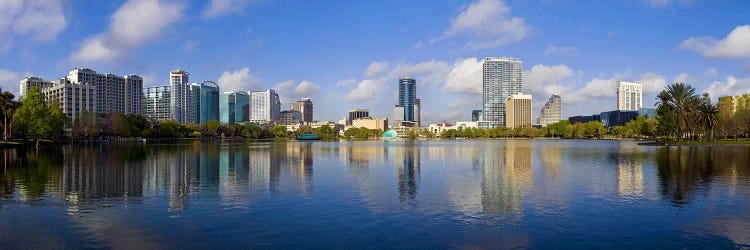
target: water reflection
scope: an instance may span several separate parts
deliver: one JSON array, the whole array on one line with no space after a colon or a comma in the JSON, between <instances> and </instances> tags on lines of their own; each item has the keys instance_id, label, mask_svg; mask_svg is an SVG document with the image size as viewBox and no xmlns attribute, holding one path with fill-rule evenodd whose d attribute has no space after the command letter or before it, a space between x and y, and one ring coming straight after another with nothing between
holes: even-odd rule
<instances>
[{"instance_id":1,"label":"water reflection","mask_svg":"<svg viewBox=\"0 0 750 250\"><path fill-rule=\"evenodd\" d=\"M505 145L501 147L486 147L483 155L484 165L484 170L482 190L482 202L483 212L491 214L498 213L519 214L523 212L522 203L522 198L524 193L528 191L532 184L532 155L531 142L524 140L511 140L505 142Z\"/></svg>"},{"instance_id":2,"label":"water reflection","mask_svg":"<svg viewBox=\"0 0 750 250\"><path fill-rule=\"evenodd\" d=\"M656 162L658 167L659 185L662 195L677 205L684 205L692 201L698 193L710 190L713 185L720 184L727 184L734 191L740 177L747 178L750 174L750 147L666 147L656 150ZM720 177L725 183L716 183L714 177Z\"/></svg>"},{"instance_id":3,"label":"water reflection","mask_svg":"<svg viewBox=\"0 0 750 250\"><path fill-rule=\"evenodd\" d=\"M18 235L54 234L61 243L84 241L84 245L70 245L74 248L101 248L128 246L128 242L139 242L145 248L167 248L171 245L184 246L184 237L190 237L209 245L226 243L227 248L239 245L261 248L273 248L258 242L273 242L272 246L294 246L320 240L318 247L345 246L360 248L360 243L385 249L395 242L383 239L415 238L415 248L447 248L461 246L487 246L503 234L521 238L520 247L567 247L558 243L595 239L625 246L633 244L633 235L653 235L655 229L676 248L695 246L690 244L748 244L750 195L750 147L641 147L629 142L605 141L518 140L466 141L317 142L313 143L242 143L238 144L191 142L184 145L112 146L46 148L43 152L21 149L1 150L0 198L0 244L29 239ZM36 227L52 228L51 232L36 233ZM372 232L383 237L371 240Z\"/></svg>"}]
</instances>

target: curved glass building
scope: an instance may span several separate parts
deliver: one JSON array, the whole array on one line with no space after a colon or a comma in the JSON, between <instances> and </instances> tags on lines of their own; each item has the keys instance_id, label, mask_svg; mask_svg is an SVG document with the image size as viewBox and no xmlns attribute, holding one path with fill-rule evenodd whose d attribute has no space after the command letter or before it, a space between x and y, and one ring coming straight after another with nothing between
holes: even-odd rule
<instances>
[{"instance_id":1,"label":"curved glass building","mask_svg":"<svg viewBox=\"0 0 750 250\"><path fill-rule=\"evenodd\" d=\"M203 81L200 85L199 109L199 113L198 124L204 124L209 121L214 120L219 121L219 103L220 89L217 83L210 81Z\"/></svg>"}]
</instances>

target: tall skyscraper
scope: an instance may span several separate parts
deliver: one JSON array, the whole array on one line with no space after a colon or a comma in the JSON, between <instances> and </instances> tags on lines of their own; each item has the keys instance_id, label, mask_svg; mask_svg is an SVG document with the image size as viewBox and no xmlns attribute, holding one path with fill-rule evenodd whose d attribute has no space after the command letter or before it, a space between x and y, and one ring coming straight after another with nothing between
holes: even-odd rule
<instances>
[{"instance_id":1,"label":"tall skyscraper","mask_svg":"<svg viewBox=\"0 0 750 250\"><path fill-rule=\"evenodd\" d=\"M301 99L290 104L290 110L300 112L302 115L302 121L307 123L312 122L313 122L313 104L310 99L311 98L301 98Z\"/></svg>"},{"instance_id":2,"label":"tall skyscraper","mask_svg":"<svg viewBox=\"0 0 750 250\"><path fill-rule=\"evenodd\" d=\"M149 118L158 121L164 121L168 120L173 119L171 112L171 90L170 86L157 86L153 87L148 87L144 89L144 115Z\"/></svg>"},{"instance_id":3,"label":"tall skyscraper","mask_svg":"<svg viewBox=\"0 0 750 250\"><path fill-rule=\"evenodd\" d=\"M199 108L198 123L203 124L209 121L214 120L219 121L220 107L219 100L220 92L220 88L215 82L211 81L204 81L199 84Z\"/></svg>"},{"instance_id":4,"label":"tall skyscraper","mask_svg":"<svg viewBox=\"0 0 750 250\"><path fill-rule=\"evenodd\" d=\"M617 96L617 110L637 110L643 107L642 102L642 84L633 82L618 81Z\"/></svg>"},{"instance_id":5,"label":"tall skyscraper","mask_svg":"<svg viewBox=\"0 0 750 250\"><path fill-rule=\"evenodd\" d=\"M487 128L493 128L499 126L505 126L505 118L506 110L505 103L508 96L522 92L522 61L514 58L485 58L483 64L483 113L482 111L483 121L479 122L480 127Z\"/></svg>"},{"instance_id":6,"label":"tall skyscraper","mask_svg":"<svg viewBox=\"0 0 750 250\"><path fill-rule=\"evenodd\" d=\"M220 95L219 105L220 115L220 122L228 124L233 124L239 122L247 121L251 118L249 116L250 106L250 96L245 92L225 92Z\"/></svg>"},{"instance_id":7,"label":"tall skyscraper","mask_svg":"<svg viewBox=\"0 0 750 250\"><path fill-rule=\"evenodd\" d=\"M526 127L532 125L532 96L520 93L509 96L506 100L505 106L506 110L506 117L505 126L512 129Z\"/></svg>"},{"instance_id":8,"label":"tall skyscraper","mask_svg":"<svg viewBox=\"0 0 750 250\"><path fill-rule=\"evenodd\" d=\"M279 119L281 103L278 95L275 90L271 89L266 89L268 90L252 91L249 92L250 98L250 121L255 122L262 122L260 123L277 121Z\"/></svg>"},{"instance_id":9,"label":"tall skyscraper","mask_svg":"<svg viewBox=\"0 0 750 250\"><path fill-rule=\"evenodd\" d=\"M394 119L396 123L405 122L412 122L418 126L420 113L419 107L417 104L417 100L416 80L411 78L399 78L398 93L398 102L394 109Z\"/></svg>"},{"instance_id":10,"label":"tall skyscraper","mask_svg":"<svg viewBox=\"0 0 750 250\"><path fill-rule=\"evenodd\" d=\"M140 114L142 111L142 93L143 81L141 77L137 75L118 76L111 73L101 74L91 69L85 68L75 68L68 73L67 80L74 84L81 84L95 87L97 97L96 112L101 113L106 113L119 112L125 114Z\"/></svg>"},{"instance_id":11,"label":"tall skyscraper","mask_svg":"<svg viewBox=\"0 0 750 250\"><path fill-rule=\"evenodd\" d=\"M181 124L195 122L191 120L192 117L191 112L193 109L193 103L191 91L191 87L189 83L189 72L182 70L174 70L170 72L171 108L172 117L176 122Z\"/></svg>"},{"instance_id":12,"label":"tall skyscraper","mask_svg":"<svg viewBox=\"0 0 750 250\"><path fill-rule=\"evenodd\" d=\"M553 93L542 108L541 113L539 119L539 125L544 126L555 123L559 122L562 118L562 110L561 97Z\"/></svg>"}]
</instances>

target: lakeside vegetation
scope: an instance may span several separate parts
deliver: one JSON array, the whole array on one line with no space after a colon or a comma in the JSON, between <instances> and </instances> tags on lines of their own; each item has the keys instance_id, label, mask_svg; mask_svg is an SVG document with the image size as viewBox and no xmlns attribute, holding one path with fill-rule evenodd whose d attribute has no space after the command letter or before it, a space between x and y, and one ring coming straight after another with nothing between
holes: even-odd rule
<instances>
[{"instance_id":1,"label":"lakeside vegetation","mask_svg":"<svg viewBox=\"0 0 750 250\"><path fill-rule=\"evenodd\" d=\"M473 128L446 129L437 135L426 129L408 132L406 139L431 138L447 139L462 138L472 139L525 138L604 139L621 139L626 138L655 140L659 144L689 144L693 145L741 143L740 138L748 139L750 135L750 94L737 97L735 103L723 104L713 102L708 94L698 95L693 87L684 83L676 83L668 86L658 94L656 100L657 114L655 118L638 117L622 126L608 128L598 121L572 124L565 120L541 128L527 127L514 129L499 127L491 129ZM379 129L349 128L340 135L331 125L315 128L304 126L294 131L288 131L286 126L280 125L266 128L255 124L223 124L218 121L209 121L204 124L179 124L172 120L158 122L152 121L141 115L133 114L112 113L105 117L92 112L83 112L71 123L56 103L46 101L39 89L32 87L21 101L15 101L12 92L0 92L0 111L3 117L3 142L9 144L11 139L18 139L22 142L32 142L38 147L40 141L83 140L110 138L161 138L165 139L186 138L236 138L270 140L288 140L304 133L312 133L325 140L348 139L363 140L380 138L384 131Z\"/></svg>"}]
</instances>

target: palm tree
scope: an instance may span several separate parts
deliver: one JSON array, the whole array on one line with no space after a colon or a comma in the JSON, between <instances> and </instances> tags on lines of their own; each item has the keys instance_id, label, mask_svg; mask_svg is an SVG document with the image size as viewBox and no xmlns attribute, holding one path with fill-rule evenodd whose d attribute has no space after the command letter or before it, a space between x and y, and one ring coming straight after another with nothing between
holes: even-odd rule
<instances>
[{"instance_id":1,"label":"palm tree","mask_svg":"<svg viewBox=\"0 0 750 250\"><path fill-rule=\"evenodd\" d=\"M697 116L700 123L708 130L709 134L709 141L714 141L714 129L719 126L722 120L720 108L719 108L718 104L712 104L709 96L706 92L701 99L697 109L698 111Z\"/></svg>"},{"instance_id":2,"label":"palm tree","mask_svg":"<svg viewBox=\"0 0 750 250\"><path fill-rule=\"evenodd\" d=\"M12 126L12 117L16 109L20 106L20 102L14 101L15 96L11 93L7 91L3 91L5 92L0 93L0 110L3 116L3 140L7 142L9 135L9 128L8 124L10 118Z\"/></svg>"},{"instance_id":3,"label":"palm tree","mask_svg":"<svg viewBox=\"0 0 750 250\"><path fill-rule=\"evenodd\" d=\"M695 89L690 85L683 83L675 83L668 86L657 95L657 109L664 114L671 114L676 119L677 137L678 139L682 139L685 135L686 131L685 129L692 130L691 126L694 122L691 113L694 109L698 97L695 93Z\"/></svg>"}]
</instances>

